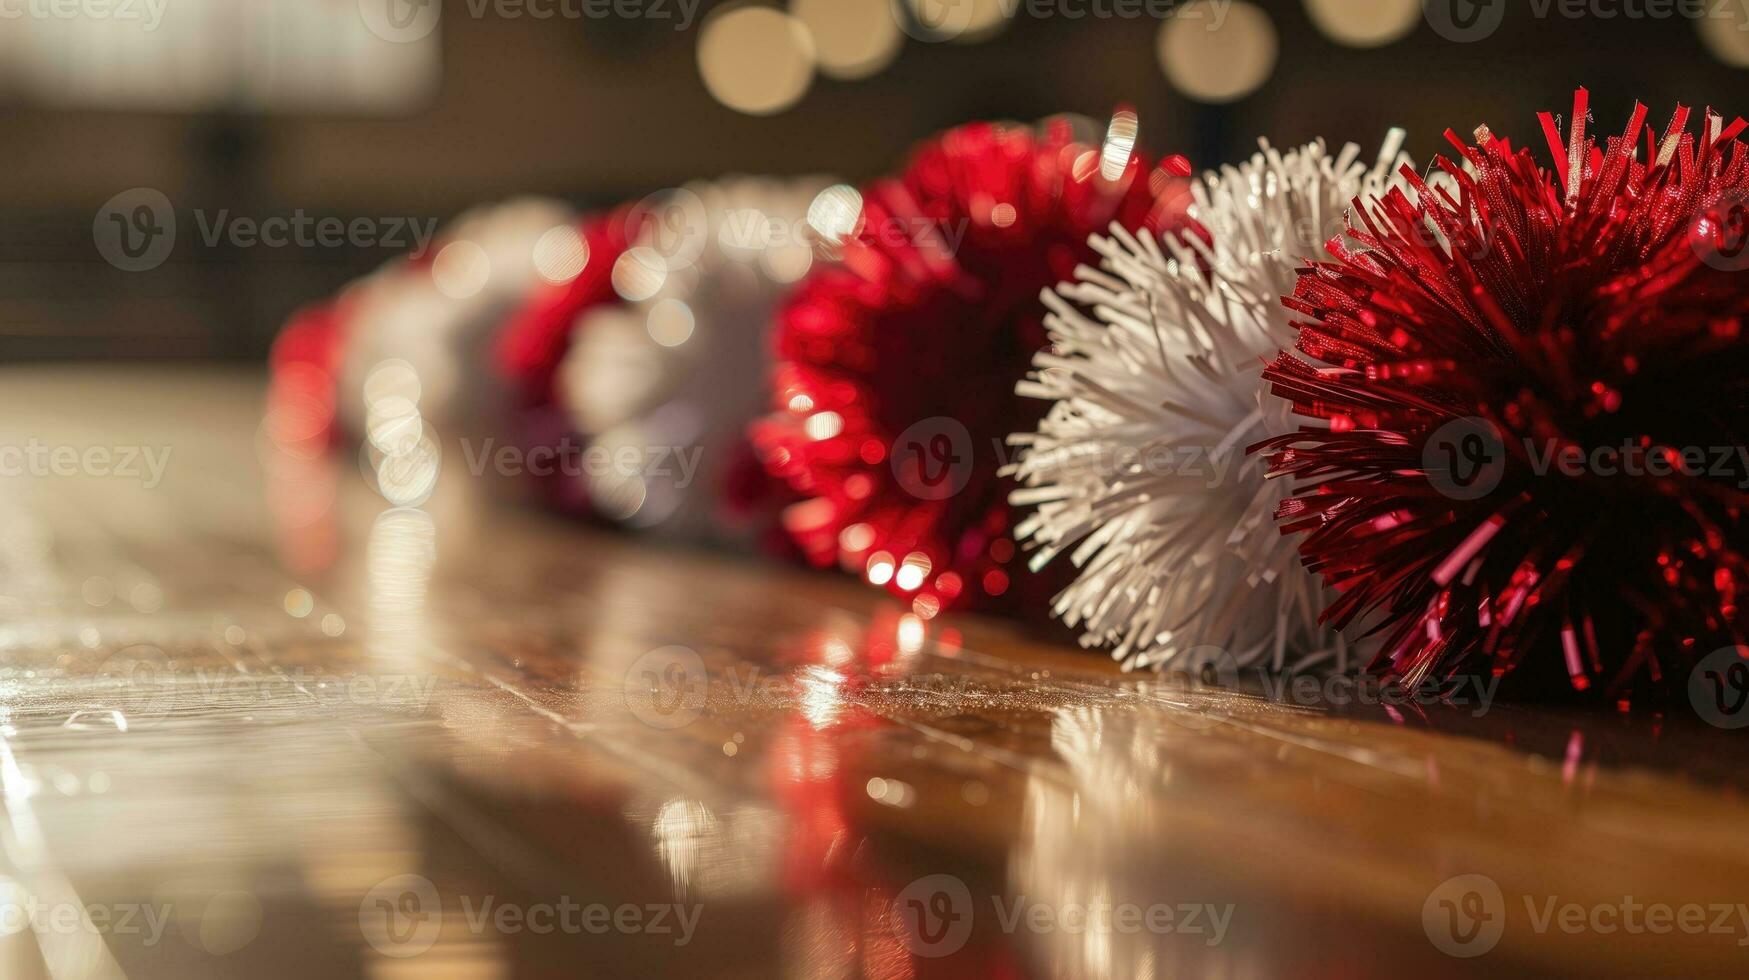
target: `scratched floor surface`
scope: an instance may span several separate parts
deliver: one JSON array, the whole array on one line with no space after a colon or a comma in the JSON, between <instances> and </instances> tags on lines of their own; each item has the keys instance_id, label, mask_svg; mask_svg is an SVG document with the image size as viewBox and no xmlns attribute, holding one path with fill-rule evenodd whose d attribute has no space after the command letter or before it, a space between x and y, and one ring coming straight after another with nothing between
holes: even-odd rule
<instances>
[{"instance_id":1,"label":"scratched floor surface","mask_svg":"<svg viewBox=\"0 0 1749 980\"><path fill-rule=\"evenodd\" d=\"M1289 705L1263 694L1196 691L1115 673L1098 658L974 619L922 622L837 579L594 533L486 502L467 476L450 472L422 508L388 508L364 486L354 462L287 459L259 439L259 380L247 375L33 370L0 374L0 446L43 446L43 466L0 479L0 970L6 978L408 977L789 976L1373 977L1472 973L1743 976L1749 953L1749 813L1737 734L1647 715L1566 715L1516 705ZM55 446L117 448L106 476L53 473ZM143 449L131 475L117 464L128 446Z\"/></svg>"}]
</instances>

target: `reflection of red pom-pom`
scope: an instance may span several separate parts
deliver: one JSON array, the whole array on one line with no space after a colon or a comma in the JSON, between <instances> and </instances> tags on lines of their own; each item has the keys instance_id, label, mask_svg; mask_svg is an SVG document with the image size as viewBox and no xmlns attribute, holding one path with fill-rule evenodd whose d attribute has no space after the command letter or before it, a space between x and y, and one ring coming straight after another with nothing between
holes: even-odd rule
<instances>
[{"instance_id":1,"label":"reflection of red pom-pom","mask_svg":"<svg viewBox=\"0 0 1749 980\"><path fill-rule=\"evenodd\" d=\"M1689 112L1681 108L1661 138L1646 129L1641 106L1623 134L1600 146L1585 135L1587 96L1581 89L1567 145L1546 113L1542 122L1556 160L1552 174L1484 129L1474 148L1449 135L1470 170L1440 161L1457 190L1432 190L1408 174L1415 198L1397 191L1361 210L1348 235L1357 247L1303 271L1289 306L1305 316L1297 346L1309 361L1285 353L1267 372L1276 393L1329 424L1271 441L1275 471L1299 478L1298 494L1281 508L1286 531L1303 533L1301 556L1342 593L1325 615L1337 624L1372 623L1386 640L1374 669L1412 683L1466 674L1510 672L1518 690L1627 692L1671 681L1681 686L1693 661L1744 636L1738 591L1744 581L1746 472L1734 459L1729 474L1713 470L1715 447L1741 447L1749 420L1749 347L1741 327L1749 306L1749 276L1711 236L1718 213L1749 201L1749 157L1734 137L1745 127L1708 114L1702 136L1685 131ZM1682 466L1684 452L1706 454L1704 466Z\"/></svg>"},{"instance_id":2,"label":"reflection of red pom-pom","mask_svg":"<svg viewBox=\"0 0 1749 980\"><path fill-rule=\"evenodd\" d=\"M785 523L816 565L840 564L915 601L917 610L930 615L944 604L1007 593L1016 574L1007 478L997 475L1005 437L1034 427L1043 404L1013 394L1036 352L1047 343L1038 294L1093 258L1086 240L1115 221L1130 229L1157 228L1173 218L1161 204L1167 184L1190 172L1182 157L1151 173L1116 128L1104 151L1074 141L1068 120L1053 120L1039 131L988 124L962 126L921 147L902 176L817 201L810 222L831 243L843 245L842 265L816 270L779 313L774 414L755 425L755 440L770 469L809 498L788 510Z\"/></svg>"},{"instance_id":3,"label":"reflection of red pom-pom","mask_svg":"<svg viewBox=\"0 0 1749 980\"><path fill-rule=\"evenodd\" d=\"M347 300L343 297L304 308L295 313L275 339L269 357L269 381L266 422L276 445L312 450L325 448L336 439L337 381L347 323Z\"/></svg>"}]
</instances>

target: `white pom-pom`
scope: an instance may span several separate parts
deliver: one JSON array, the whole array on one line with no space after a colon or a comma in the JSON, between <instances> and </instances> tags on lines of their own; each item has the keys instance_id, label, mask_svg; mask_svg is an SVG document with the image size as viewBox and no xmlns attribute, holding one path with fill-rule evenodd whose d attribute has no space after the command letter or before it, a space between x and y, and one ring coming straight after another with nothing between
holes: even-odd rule
<instances>
[{"instance_id":1,"label":"white pom-pom","mask_svg":"<svg viewBox=\"0 0 1749 980\"><path fill-rule=\"evenodd\" d=\"M560 398L570 423L599 458L642 461L638 465L597 468L588 474L588 494L599 512L628 525L682 537L736 540L755 530L726 520L720 500L729 473L740 457L747 426L766 406L767 392L760 382L770 370L769 328L775 306L784 291L807 272L815 256L805 220L811 201L832 182L824 177L772 178L734 176L692 183L644 202L653 220L641 222L621 262L638 290L582 315L559 373Z\"/></svg>"},{"instance_id":2,"label":"white pom-pom","mask_svg":"<svg viewBox=\"0 0 1749 980\"><path fill-rule=\"evenodd\" d=\"M1230 654L1234 666L1281 670L1348 669L1349 652L1342 640L1316 622L1326 599L1319 581L1300 567L1292 541L1279 533L1272 517L1287 487L1266 478L1266 462L1245 449L1292 426L1285 401L1269 397L1261 377L1263 363L1294 344L1295 334L1282 303L1305 259L1325 257L1324 242L1341 232L1343 216L1355 197L1382 193L1403 165L1401 131L1394 130L1370 170L1351 144L1332 157L1320 141L1283 154L1265 143L1248 162L1207 174L1195 187L1192 215L1209 233L1212 245L1191 234L1139 238L1117 227L1091 241L1103 261L1043 296L1052 346L1035 359L1035 371L1019 385L1020 394L1055 402L1036 432L1012 437L1022 454L1010 471L1022 484L1013 501L1038 507L1016 530L1035 551L1033 564L1069 559L1078 568L1078 579L1055 599L1053 610L1091 645L1108 645L1127 670L1207 660L1210 646Z\"/></svg>"},{"instance_id":3,"label":"white pom-pom","mask_svg":"<svg viewBox=\"0 0 1749 980\"><path fill-rule=\"evenodd\" d=\"M569 227L575 218L568 206L545 198L525 197L473 208L456 218L429 242L435 261L395 260L352 286L356 300L341 370L339 412L351 431L363 431L367 413L367 381L385 363L406 362L422 387L420 413L448 436L463 434L489 415L499 397L490 371L483 368L494 329L537 279L536 249L544 234ZM469 279L461 291L442 281L445 274ZM456 248L455 258L443 260L444 249ZM451 273L451 266L467 267Z\"/></svg>"}]
</instances>

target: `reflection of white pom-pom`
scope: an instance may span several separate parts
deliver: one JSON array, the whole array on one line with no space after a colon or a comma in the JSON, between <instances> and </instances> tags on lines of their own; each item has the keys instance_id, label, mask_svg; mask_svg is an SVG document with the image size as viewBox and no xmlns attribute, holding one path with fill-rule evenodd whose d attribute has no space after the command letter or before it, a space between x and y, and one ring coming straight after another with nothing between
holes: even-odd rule
<instances>
[{"instance_id":1,"label":"reflection of white pom-pom","mask_svg":"<svg viewBox=\"0 0 1749 980\"><path fill-rule=\"evenodd\" d=\"M538 259L543 236L570 227L574 217L564 204L539 198L518 198L499 204L476 207L456 218L429 244L433 257L397 260L355 284L340 378L338 411L350 430L357 432L368 426L369 381L382 365L410 368L418 383L420 411L427 420L440 423L445 430L477 423L495 399L495 393L484 388L491 373L481 369L493 330L542 273Z\"/></svg>"},{"instance_id":2,"label":"reflection of white pom-pom","mask_svg":"<svg viewBox=\"0 0 1749 980\"><path fill-rule=\"evenodd\" d=\"M1125 668L1166 667L1196 648L1219 647L1239 665L1293 670L1348 665L1342 640L1316 623L1324 603L1317 580L1300 567L1291 541L1278 533L1272 517L1286 487L1265 479L1266 464L1245 449L1293 424L1260 380L1263 362L1296 340L1280 298L1292 290L1296 268L1308 257L1322 258L1354 196L1381 192L1401 165L1402 132L1393 130L1375 166L1368 170L1351 144L1332 158L1320 142L1283 154L1267 145L1246 163L1207 174L1194 188L1194 215L1211 237L1138 238L1119 228L1092 239L1103 267L1077 269L1077 280L1045 293L1052 348L1040 354L1020 393L1055 403L1037 431L1013 437L1023 453L1012 471L1022 484L1013 501L1039 507L1017 530L1036 548L1035 568L1065 552L1080 570L1077 581L1056 598L1053 611L1082 632L1086 645L1110 645Z\"/></svg>"},{"instance_id":3,"label":"reflection of white pom-pom","mask_svg":"<svg viewBox=\"0 0 1749 980\"><path fill-rule=\"evenodd\" d=\"M689 536L724 536L726 526L718 513L722 484L738 457L748 422L765 408L765 389L759 382L770 369L768 329L774 305L784 289L807 272L813 259L812 236L805 226L810 202L830 182L822 178L779 179L731 177L688 186L644 201L639 225L616 264L613 283L620 300L584 312L558 374L558 391L571 427L590 441L591 459L615 462L588 468L589 495L598 511L624 523Z\"/></svg>"}]
</instances>

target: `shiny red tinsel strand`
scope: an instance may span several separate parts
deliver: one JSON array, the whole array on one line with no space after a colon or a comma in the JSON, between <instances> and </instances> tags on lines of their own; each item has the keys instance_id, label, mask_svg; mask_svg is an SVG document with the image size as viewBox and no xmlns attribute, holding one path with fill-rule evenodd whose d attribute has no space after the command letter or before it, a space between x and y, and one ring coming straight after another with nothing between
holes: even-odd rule
<instances>
[{"instance_id":1,"label":"shiny red tinsel strand","mask_svg":"<svg viewBox=\"0 0 1749 980\"><path fill-rule=\"evenodd\" d=\"M1384 640L1374 670L1413 683L1475 673L1509 675L1511 691L1627 693L1686 681L1686 667L1718 647L1742 642L1749 472L1738 462L1728 474L1713 472L1714 453L1743 445L1749 406L1749 346L1741 327L1749 308L1749 277L1720 245L1749 205L1749 156L1736 137L1745 127L1707 112L1697 135L1680 107L1662 136L1647 129L1641 105L1622 134L1599 143L1586 135L1588 94L1580 90L1566 143L1554 118L1542 116L1556 164L1551 170L1482 129L1473 146L1448 133L1465 165L1435 161L1452 185L1432 188L1409 173L1410 190L1357 206L1336 260L1304 269L1288 306L1303 315L1298 356L1284 352L1265 375L1302 415L1329 421L1265 443L1275 473L1295 479L1297 495L1281 508L1284 532L1303 535L1302 559L1341 592L1325 619L1375 632ZM1440 427L1461 419L1483 419L1499 437L1498 485L1474 500L1441 492L1439 459L1473 469L1438 444ZM1589 466L1550 468L1553 458L1590 459L1616 446L1653 463L1632 476ZM1707 450L1706 468L1672 468L1682 450Z\"/></svg>"},{"instance_id":2,"label":"shiny red tinsel strand","mask_svg":"<svg viewBox=\"0 0 1749 980\"><path fill-rule=\"evenodd\" d=\"M1028 580L1011 537L1010 482L998 474L1006 436L1034 428L1043 405L1013 394L1034 353L1047 343L1038 294L1094 258L1087 237L1116 221L1133 230L1158 230L1182 219L1182 196L1169 193L1190 171L1183 158L1173 157L1151 171L1138 155L1117 156L1121 172L1102 174L1102 150L1073 140L1068 121L1058 119L1036 130L985 123L955 128L921 147L903 173L863 188L856 227L842 242L842 263L815 270L779 313L773 414L754 426L754 440L769 468L807 498L787 510L784 523L815 565L837 564L911 601L919 614L1005 595L1044 609L1054 585ZM907 465L928 466L958 489L937 495L930 474L902 480ZM897 444L902 436L926 449Z\"/></svg>"}]
</instances>

